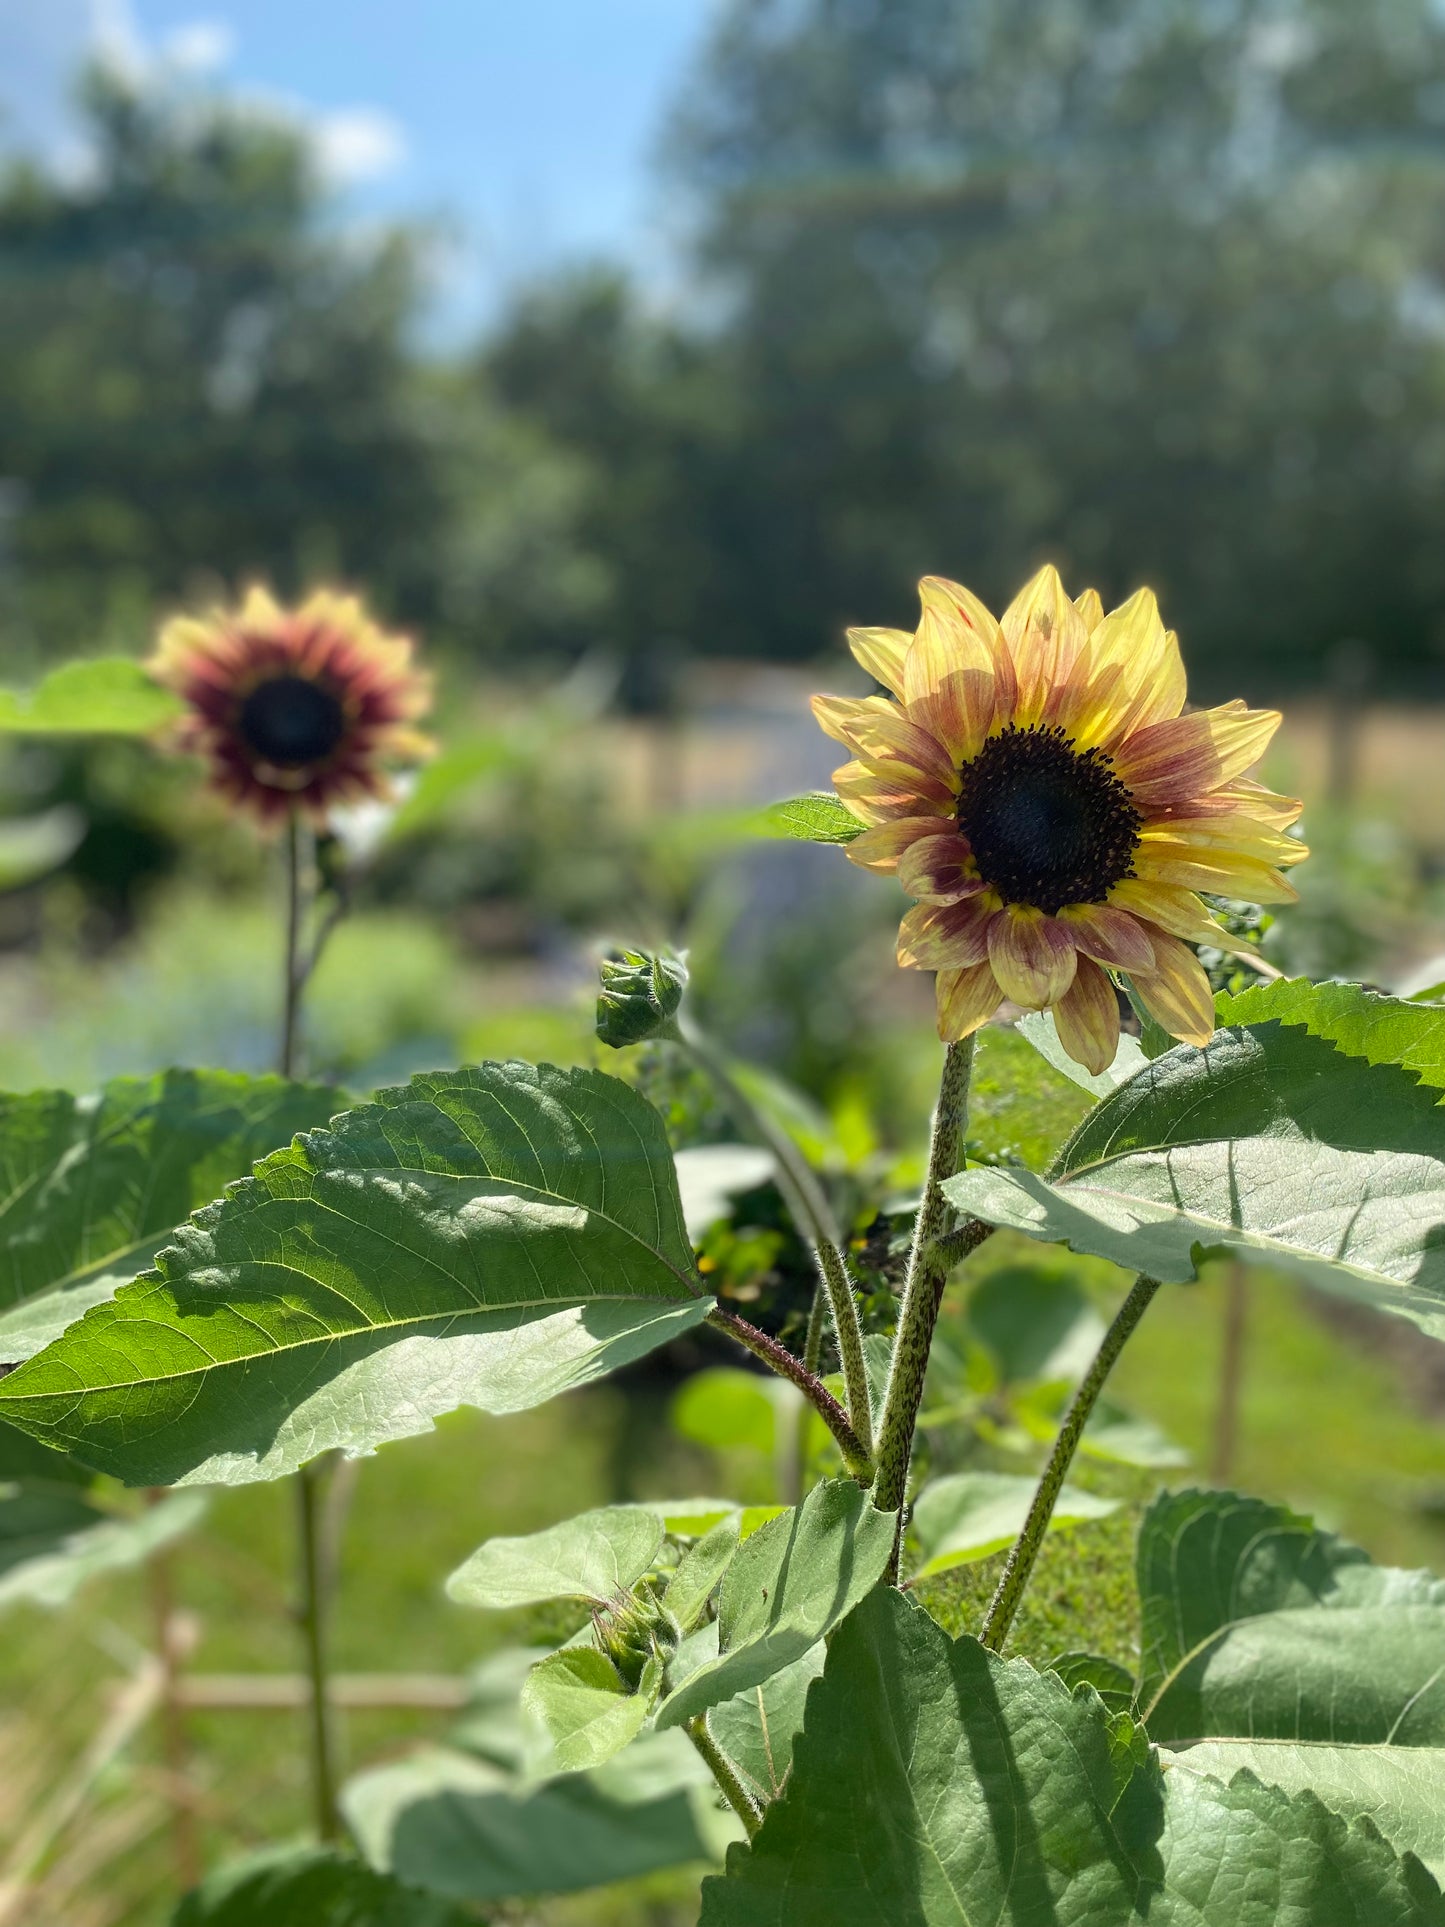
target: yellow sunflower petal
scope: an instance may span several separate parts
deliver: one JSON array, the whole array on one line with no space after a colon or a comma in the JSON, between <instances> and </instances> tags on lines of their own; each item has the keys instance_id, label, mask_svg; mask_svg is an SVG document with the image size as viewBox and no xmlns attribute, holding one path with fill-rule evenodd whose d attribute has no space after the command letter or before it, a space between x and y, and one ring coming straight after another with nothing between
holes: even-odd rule
<instances>
[{"instance_id":1,"label":"yellow sunflower petal","mask_svg":"<svg viewBox=\"0 0 1445 1927\"><path fill-rule=\"evenodd\" d=\"M1154 941L1156 967L1153 972L1134 975L1131 981L1149 1013L1170 1035L1195 1045L1204 1046L1214 1034L1215 1018L1213 994L1206 974L1196 955L1179 941L1160 930Z\"/></svg>"},{"instance_id":2,"label":"yellow sunflower petal","mask_svg":"<svg viewBox=\"0 0 1445 1927\"><path fill-rule=\"evenodd\" d=\"M1096 1076L1108 1068L1117 1053L1120 1030L1119 1008L1116 993L1104 971L1087 957L1080 957L1074 981L1053 1009L1059 1039L1069 1056Z\"/></svg>"},{"instance_id":3,"label":"yellow sunflower petal","mask_svg":"<svg viewBox=\"0 0 1445 1927\"><path fill-rule=\"evenodd\" d=\"M1060 921L1066 924L1079 951L1098 962L1124 971L1147 970L1154 966L1153 948L1147 933L1125 909L1107 904L1068 906L1059 913Z\"/></svg>"},{"instance_id":4,"label":"yellow sunflower petal","mask_svg":"<svg viewBox=\"0 0 1445 1927\"><path fill-rule=\"evenodd\" d=\"M1075 598L1075 606L1084 622L1086 631L1091 633L1104 618L1103 603L1098 591L1087 587L1079 597Z\"/></svg>"},{"instance_id":5,"label":"yellow sunflower petal","mask_svg":"<svg viewBox=\"0 0 1445 1927\"><path fill-rule=\"evenodd\" d=\"M939 742L906 716L897 703L886 697L854 699L814 695L810 703L815 717L824 732L846 746L856 756L868 762L889 761L910 765L951 787L955 777L955 763Z\"/></svg>"},{"instance_id":6,"label":"yellow sunflower petal","mask_svg":"<svg viewBox=\"0 0 1445 1927\"><path fill-rule=\"evenodd\" d=\"M854 627L846 631L849 648L864 671L900 699L903 694L903 661L914 637L908 631L873 627Z\"/></svg>"},{"instance_id":7,"label":"yellow sunflower petal","mask_svg":"<svg viewBox=\"0 0 1445 1927\"><path fill-rule=\"evenodd\" d=\"M955 904L982 891L985 887L973 863L970 847L963 837L951 832L912 840L898 862L898 881L907 894L921 901L940 905Z\"/></svg>"},{"instance_id":8,"label":"yellow sunflower petal","mask_svg":"<svg viewBox=\"0 0 1445 1927\"><path fill-rule=\"evenodd\" d=\"M1148 724L1112 750L1117 774L1146 813L1157 808L1185 808L1190 798L1203 795L1242 775L1264 752L1282 720L1278 711L1249 709L1238 700L1214 709Z\"/></svg>"},{"instance_id":9,"label":"yellow sunflower petal","mask_svg":"<svg viewBox=\"0 0 1445 1927\"><path fill-rule=\"evenodd\" d=\"M996 701L995 665L996 645L988 631L981 628L929 578L920 585L923 607L919 628L904 661L904 705L909 718L943 743L955 765L976 755L993 721ZM996 627L980 603L978 620Z\"/></svg>"},{"instance_id":10,"label":"yellow sunflower petal","mask_svg":"<svg viewBox=\"0 0 1445 1927\"><path fill-rule=\"evenodd\" d=\"M1231 852L1259 859L1284 869L1303 861L1309 850L1301 841L1240 813L1216 816L1191 816L1165 817L1145 824L1139 835L1140 848L1172 848L1210 852Z\"/></svg>"},{"instance_id":11,"label":"yellow sunflower petal","mask_svg":"<svg viewBox=\"0 0 1445 1927\"><path fill-rule=\"evenodd\" d=\"M954 1042L975 1032L993 1016L1003 999L1003 992L987 962L967 968L939 971L936 987L939 1037L946 1042Z\"/></svg>"},{"instance_id":12,"label":"yellow sunflower petal","mask_svg":"<svg viewBox=\"0 0 1445 1927\"><path fill-rule=\"evenodd\" d=\"M1085 703L1071 732L1081 749L1117 744L1149 724L1179 716L1187 691L1185 671L1175 634L1165 631L1152 590L1141 589L1103 619L1089 637L1087 685L1092 701Z\"/></svg>"},{"instance_id":13,"label":"yellow sunflower petal","mask_svg":"<svg viewBox=\"0 0 1445 1927\"><path fill-rule=\"evenodd\" d=\"M912 843L922 838L937 838L944 825L938 816L899 818L883 822L867 829L843 846L848 859L860 867L884 874L896 871L903 855Z\"/></svg>"},{"instance_id":14,"label":"yellow sunflower petal","mask_svg":"<svg viewBox=\"0 0 1445 1927\"><path fill-rule=\"evenodd\" d=\"M1079 655L1088 642L1085 621L1067 595L1056 569L1047 564L1025 587L1004 612L1000 626L1014 665L1019 690L1012 720L1024 728L1042 719L1055 692L1069 683Z\"/></svg>"},{"instance_id":15,"label":"yellow sunflower petal","mask_svg":"<svg viewBox=\"0 0 1445 1927\"><path fill-rule=\"evenodd\" d=\"M864 823L872 825L904 817L952 814L953 796L946 786L901 763L852 761L832 773L835 789L848 808Z\"/></svg>"},{"instance_id":16,"label":"yellow sunflower petal","mask_svg":"<svg viewBox=\"0 0 1445 1927\"><path fill-rule=\"evenodd\" d=\"M988 951L990 964L1007 997L1026 1008L1043 1008L1056 1002L1073 980L1079 956L1068 926L1036 909L1021 905L1010 905L988 925Z\"/></svg>"},{"instance_id":17,"label":"yellow sunflower petal","mask_svg":"<svg viewBox=\"0 0 1445 1927\"><path fill-rule=\"evenodd\" d=\"M906 914L900 925L897 947L897 958L902 967L938 970L972 966L984 960L990 953L989 930L1002 917L995 901L975 896L953 906L917 905Z\"/></svg>"},{"instance_id":18,"label":"yellow sunflower petal","mask_svg":"<svg viewBox=\"0 0 1445 1927\"><path fill-rule=\"evenodd\" d=\"M1228 851L1183 845L1141 844L1134 858L1135 877L1147 883L1161 883L1259 903L1297 901L1297 891L1277 869L1260 859Z\"/></svg>"},{"instance_id":19,"label":"yellow sunflower petal","mask_svg":"<svg viewBox=\"0 0 1445 1927\"><path fill-rule=\"evenodd\" d=\"M1242 778L1235 783L1210 793L1208 801L1212 809L1216 804L1228 810L1235 809L1273 828L1283 830L1292 827L1303 812L1303 801L1276 793L1252 779Z\"/></svg>"}]
</instances>

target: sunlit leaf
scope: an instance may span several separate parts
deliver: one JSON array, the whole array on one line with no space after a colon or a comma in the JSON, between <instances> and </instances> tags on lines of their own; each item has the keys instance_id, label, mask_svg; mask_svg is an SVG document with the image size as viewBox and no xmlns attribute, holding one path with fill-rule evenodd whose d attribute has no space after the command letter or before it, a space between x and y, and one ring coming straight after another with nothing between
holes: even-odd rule
<instances>
[{"instance_id":1,"label":"sunlit leaf","mask_svg":"<svg viewBox=\"0 0 1445 1927\"><path fill-rule=\"evenodd\" d=\"M1388 1308L1445 1337L1445 1114L1434 1079L1445 1053L1445 1012L1376 996L1352 986L1281 983L1219 1000L1226 1026L1206 1049L1173 1048L1095 1108L1065 1147L1047 1179L1017 1170L971 1170L948 1182L950 1200L988 1224L1005 1225L1169 1282L1191 1279L1207 1257L1230 1253L1295 1274L1318 1288Z\"/></svg>"},{"instance_id":2,"label":"sunlit leaf","mask_svg":"<svg viewBox=\"0 0 1445 1927\"><path fill-rule=\"evenodd\" d=\"M65 663L48 674L33 691L22 693L0 689L0 731L31 734L148 735L181 713L180 699L151 680L139 663L128 658L110 657Z\"/></svg>"},{"instance_id":3,"label":"sunlit leaf","mask_svg":"<svg viewBox=\"0 0 1445 1927\"><path fill-rule=\"evenodd\" d=\"M920 1548L921 1562L912 1576L917 1582L964 1564L978 1561L1013 1543L1022 1528L1038 1482L1033 1478L986 1471L951 1474L925 1486L915 1502L911 1528ZM1083 1521L1106 1517L1117 1510L1117 1502L1065 1485L1060 1492L1048 1529L1052 1532Z\"/></svg>"},{"instance_id":4,"label":"sunlit leaf","mask_svg":"<svg viewBox=\"0 0 1445 1927\"><path fill-rule=\"evenodd\" d=\"M581 1771L600 1766L638 1737L650 1709L661 1669L657 1661L651 1662L637 1691L630 1691L609 1659L598 1648L581 1646L560 1651L539 1663L530 1674L523 1690L523 1707L538 1720L550 1739L555 1767L568 1771Z\"/></svg>"},{"instance_id":5,"label":"sunlit leaf","mask_svg":"<svg viewBox=\"0 0 1445 1927\"><path fill-rule=\"evenodd\" d=\"M437 1415L466 1403L499 1413L531 1406L632 1359L701 1321L712 1303L697 1284L661 1118L635 1091L601 1073L507 1064L422 1076L279 1151L183 1227L149 1272L87 1315L0 1384L0 1417L132 1483L236 1483L279 1476L329 1448L355 1455L428 1428Z\"/></svg>"},{"instance_id":6,"label":"sunlit leaf","mask_svg":"<svg viewBox=\"0 0 1445 1927\"><path fill-rule=\"evenodd\" d=\"M847 843L861 835L866 825L833 794L816 793L774 803L758 814L756 829L758 835L831 844Z\"/></svg>"},{"instance_id":7,"label":"sunlit leaf","mask_svg":"<svg viewBox=\"0 0 1445 1927\"><path fill-rule=\"evenodd\" d=\"M447 1593L461 1604L492 1609L506 1609L567 1597L587 1599L604 1606L626 1592L653 1566L663 1542L663 1525L654 1511L640 1506L617 1506L591 1510L559 1524L522 1537L496 1537L486 1542L447 1581Z\"/></svg>"}]
</instances>

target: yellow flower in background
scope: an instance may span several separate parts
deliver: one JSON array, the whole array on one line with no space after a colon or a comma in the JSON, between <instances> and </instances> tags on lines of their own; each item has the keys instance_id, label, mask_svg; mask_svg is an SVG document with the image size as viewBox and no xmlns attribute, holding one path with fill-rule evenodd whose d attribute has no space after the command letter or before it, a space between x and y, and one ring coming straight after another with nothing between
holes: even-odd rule
<instances>
[{"instance_id":1,"label":"yellow flower in background","mask_svg":"<svg viewBox=\"0 0 1445 1927\"><path fill-rule=\"evenodd\" d=\"M846 849L864 868L893 872L916 905L902 920L897 955L904 966L937 971L939 1035L956 1041L984 1025L1005 998L1029 1009L1052 1008L1061 1040L1074 1059L1096 1073L1112 1062L1119 1036L1118 1002L1106 968L1126 973L1151 1016L1174 1037L1202 1045L1214 1032L1210 982L1188 942L1239 948L1208 913L1198 891L1268 903L1295 898L1281 871L1308 853L1285 833L1302 808L1247 778L1282 718L1236 702L1185 716L1186 678L1175 635L1164 630L1153 593L1142 589L1108 616L1094 590L1071 601L1054 567L1045 567L997 620L967 589L937 577L921 582L922 618L915 634L883 628L849 631L852 654L892 696L812 699L818 723L856 758L833 775L838 795L867 827Z\"/></svg>"},{"instance_id":2,"label":"yellow flower in background","mask_svg":"<svg viewBox=\"0 0 1445 1927\"><path fill-rule=\"evenodd\" d=\"M388 768L427 755L432 744L411 726L431 705L430 677L414 669L410 639L383 633L357 598L320 590L294 610L281 607L265 590L254 586L236 609L218 609L204 619L177 616L165 625L147 667L154 678L183 698L188 710L176 727L176 746L206 756L215 788L272 823L298 806L319 823L331 806L389 795Z\"/></svg>"}]
</instances>

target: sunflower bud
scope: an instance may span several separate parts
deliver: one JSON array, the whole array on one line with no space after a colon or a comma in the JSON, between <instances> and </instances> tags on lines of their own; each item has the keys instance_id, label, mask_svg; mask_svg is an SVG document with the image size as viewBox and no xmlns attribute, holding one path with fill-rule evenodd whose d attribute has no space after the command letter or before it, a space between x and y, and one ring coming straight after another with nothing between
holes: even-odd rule
<instances>
[{"instance_id":1,"label":"sunflower bud","mask_svg":"<svg viewBox=\"0 0 1445 1927\"><path fill-rule=\"evenodd\" d=\"M656 1038L677 1036L675 1020L689 975L682 957L626 951L603 959L600 967L601 989L597 1004L596 1031L600 1041L619 1049Z\"/></svg>"},{"instance_id":2,"label":"sunflower bud","mask_svg":"<svg viewBox=\"0 0 1445 1927\"><path fill-rule=\"evenodd\" d=\"M595 1640L630 1689L637 1691L646 1667L655 1657L666 1665L681 1639L681 1630L676 1621L656 1597L647 1591L619 1597L613 1605L593 1615Z\"/></svg>"}]
</instances>

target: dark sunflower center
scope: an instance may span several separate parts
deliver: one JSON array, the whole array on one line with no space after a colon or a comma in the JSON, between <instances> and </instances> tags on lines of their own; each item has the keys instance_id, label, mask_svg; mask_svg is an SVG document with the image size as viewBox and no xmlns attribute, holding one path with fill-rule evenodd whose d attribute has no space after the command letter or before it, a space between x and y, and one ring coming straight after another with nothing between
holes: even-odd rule
<instances>
[{"instance_id":1,"label":"dark sunflower center","mask_svg":"<svg viewBox=\"0 0 1445 1927\"><path fill-rule=\"evenodd\" d=\"M1109 758L1097 749L1078 752L1058 727L1010 728L989 740L977 757L962 769L957 814L960 829L970 843L981 877L1009 902L1030 905L1051 914L1068 904L1102 902L1113 885L1131 874L1141 817L1128 791L1113 773Z\"/></svg>"},{"instance_id":2,"label":"dark sunflower center","mask_svg":"<svg viewBox=\"0 0 1445 1927\"><path fill-rule=\"evenodd\" d=\"M346 726L342 703L329 689L301 676L281 675L259 684L245 697L238 719L239 735L259 761L281 768L298 768L323 761L341 742Z\"/></svg>"}]
</instances>

